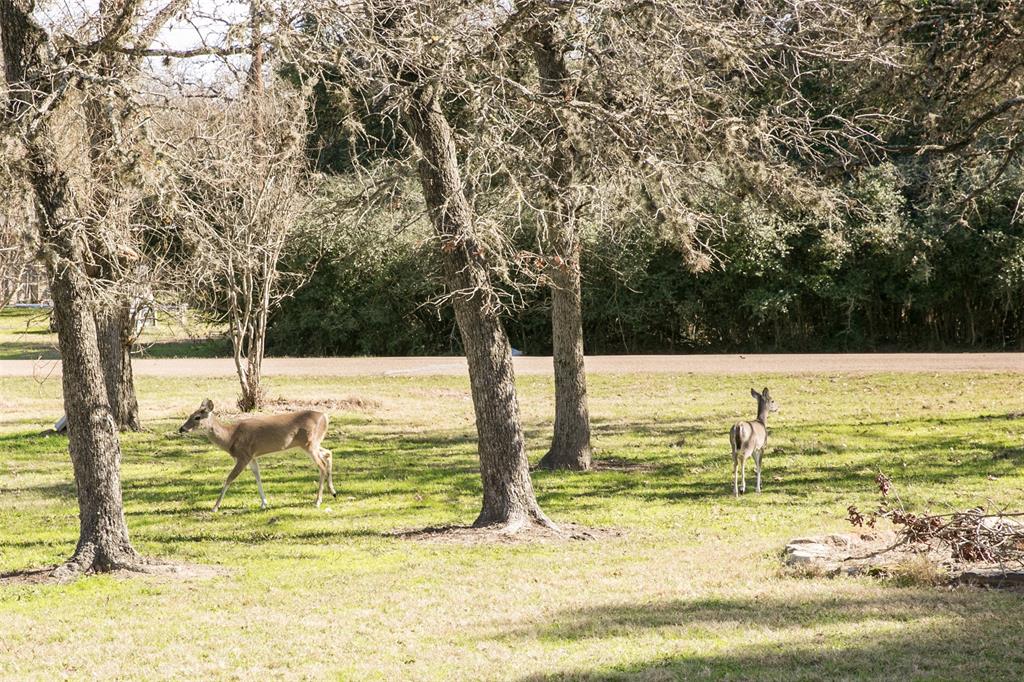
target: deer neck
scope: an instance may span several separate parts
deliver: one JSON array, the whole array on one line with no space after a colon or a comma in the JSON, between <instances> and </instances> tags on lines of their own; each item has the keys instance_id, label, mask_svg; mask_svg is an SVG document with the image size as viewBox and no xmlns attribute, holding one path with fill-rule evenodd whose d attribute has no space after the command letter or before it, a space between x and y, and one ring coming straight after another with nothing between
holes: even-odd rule
<instances>
[{"instance_id":1,"label":"deer neck","mask_svg":"<svg viewBox=\"0 0 1024 682\"><path fill-rule=\"evenodd\" d=\"M760 422L762 425L766 425L766 423L768 412L768 406L766 402L760 401L758 408L758 413L756 421Z\"/></svg>"},{"instance_id":2,"label":"deer neck","mask_svg":"<svg viewBox=\"0 0 1024 682\"><path fill-rule=\"evenodd\" d=\"M206 435L210 441L225 451L230 451L231 441L233 437L236 425L232 424L226 424L220 421L214 416L211 420L211 426Z\"/></svg>"}]
</instances>

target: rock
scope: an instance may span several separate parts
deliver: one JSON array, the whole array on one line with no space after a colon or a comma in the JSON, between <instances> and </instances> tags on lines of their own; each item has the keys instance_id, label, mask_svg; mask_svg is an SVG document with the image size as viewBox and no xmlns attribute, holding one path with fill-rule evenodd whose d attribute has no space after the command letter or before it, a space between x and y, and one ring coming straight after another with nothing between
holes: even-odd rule
<instances>
[{"instance_id":1,"label":"rock","mask_svg":"<svg viewBox=\"0 0 1024 682\"><path fill-rule=\"evenodd\" d=\"M804 565L814 563L835 563L834 548L810 538L801 538L792 541L786 546L784 562L788 565Z\"/></svg>"},{"instance_id":2,"label":"rock","mask_svg":"<svg viewBox=\"0 0 1024 682\"><path fill-rule=\"evenodd\" d=\"M890 531L877 531L868 533L836 533L819 536L795 538L786 545L784 555L784 564L791 566L815 566L827 571L836 571L848 560L859 560L891 545L895 542L895 534ZM863 568L858 566L857 572Z\"/></svg>"}]
</instances>

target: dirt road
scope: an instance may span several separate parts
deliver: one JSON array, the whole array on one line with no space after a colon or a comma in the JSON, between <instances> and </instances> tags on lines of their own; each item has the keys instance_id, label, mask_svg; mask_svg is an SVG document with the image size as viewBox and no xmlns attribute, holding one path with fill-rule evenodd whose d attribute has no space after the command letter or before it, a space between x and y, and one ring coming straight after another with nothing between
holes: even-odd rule
<instances>
[{"instance_id":1,"label":"dirt road","mask_svg":"<svg viewBox=\"0 0 1024 682\"><path fill-rule=\"evenodd\" d=\"M761 374L919 372L1024 372L1024 353L931 353L927 354L790 354L591 356L586 359L589 373ZM466 359L459 357L398 357L394 358L270 358L264 361L264 374L270 376L373 376L462 375L466 373ZM170 377L180 376L211 377L234 375L234 365L231 359L141 359L134 362L135 375ZM60 374L60 361L0 360L0 376L43 376ZM552 371L551 357L515 357L516 372L521 375L550 375Z\"/></svg>"}]
</instances>

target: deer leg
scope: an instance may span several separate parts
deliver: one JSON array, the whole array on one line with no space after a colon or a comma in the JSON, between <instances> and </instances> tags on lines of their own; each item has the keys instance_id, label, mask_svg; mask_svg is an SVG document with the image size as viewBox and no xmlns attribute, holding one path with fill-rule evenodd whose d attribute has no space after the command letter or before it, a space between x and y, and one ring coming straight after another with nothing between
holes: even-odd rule
<instances>
[{"instance_id":1,"label":"deer leg","mask_svg":"<svg viewBox=\"0 0 1024 682\"><path fill-rule=\"evenodd\" d=\"M241 472L245 468L248 463L246 459L238 456L234 467L228 475L226 480L218 497L213 508L213 512L217 512L222 501L229 486Z\"/></svg>"},{"instance_id":2,"label":"deer leg","mask_svg":"<svg viewBox=\"0 0 1024 682\"><path fill-rule=\"evenodd\" d=\"M757 451L755 455L756 481L756 492L759 493L761 492L761 465L763 453L763 449Z\"/></svg>"},{"instance_id":3,"label":"deer leg","mask_svg":"<svg viewBox=\"0 0 1024 682\"><path fill-rule=\"evenodd\" d=\"M333 456L331 451L321 447L320 449L321 457L325 465L327 472L327 480L328 488L333 497L337 497L337 492L333 484Z\"/></svg>"},{"instance_id":4,"label":"deer leg","mask_svg":"<svg viewBox=\"0 0 1024 682\"><path fill-rule=\"evenodd\" d=\"M738 458L738 454L734 449L733 456L733 465L734 487L734 497L739 498L738 478L739 466Z\"/></svg>"},{"instance_id":5,"label":"deer leg","mask_svg":"<svg viewBox=\"0 0 1024 682\"><path fill-rule=\"evenodd\" d=\"M745 493L746 488L745 467L748 455L745 451L742 456L741 473L741 479L740 492Z\"/></svg>"},{"instance_id":6,"label":"deer leg","mask_svg":"<svg viewBox=\"0 0 1024 682\"><path fill-rule=\"evenodd\" d=\"M315 506L319 508L322 502L322 496L326 474L326 468L324 463L315 449L311 446L305 449L310 456L319 472L319 485L316 499Z\"/></svg>"},{"instance_id":7,"label":"deer leg","mask_svg":"<svg viewBox=\"0 0 1024 682\"><path fill-rule=\"evenodd\" d=\"M257 460L254 458L249 465L255 477L259 496L261 501L260 509L266 509L268 505L262 486L259 467Z\"/></svg>"}]
</instances>

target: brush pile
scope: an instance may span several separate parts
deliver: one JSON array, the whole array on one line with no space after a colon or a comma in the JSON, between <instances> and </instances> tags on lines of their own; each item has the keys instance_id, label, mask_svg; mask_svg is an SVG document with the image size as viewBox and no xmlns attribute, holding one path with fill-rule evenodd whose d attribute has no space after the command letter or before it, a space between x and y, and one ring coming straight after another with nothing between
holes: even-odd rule
<instances>
[{"instance_id":1,"label":"brush pile","mask_svg":"<svg viewBox=\"0 0 1024 682\"><path fill-rule=\"evenodd\" d=\"M1024 512L1004 512L989 513L981 507L943 514L915 514L907 511L898 495L893 492L891 478L880 472L875 479L882 497L878 509L865 516L852 504L848 509L848 520L856 527L874 528L879 518L887 519L892 523L901 542L923 551L934 550L948 550L953 561L965 564L988 564L1024 568Z\"/></svg>"}]
</instances>

